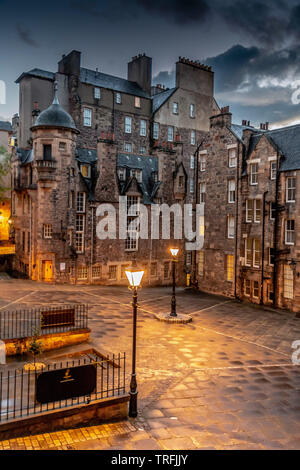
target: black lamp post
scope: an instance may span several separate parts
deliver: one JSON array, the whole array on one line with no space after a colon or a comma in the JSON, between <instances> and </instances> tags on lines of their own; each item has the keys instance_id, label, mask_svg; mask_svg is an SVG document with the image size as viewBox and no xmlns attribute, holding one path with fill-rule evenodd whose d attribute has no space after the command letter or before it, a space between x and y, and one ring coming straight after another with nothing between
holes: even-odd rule
<instances>
[{"instance_id":1,"label":"black lamp post","mask_svg":"<svg viewBox=\"0 0 300 470\"><path fill-rule=\"evenodd\" d=\"M176 291L175 293L176 285L176 263L177 259L176 258L179 250L175 248L171 248L170 251L172 255L172 275L173 281L172 290L171 307L171 311L170 316L173 317L177 317L176 308Z\"/></svg>"},{"instance_id":2,"label":"black lamp post","mask_svg":"<svg viewBox=\"0 0 300 470\"><path fill-rule=\"evenodd\" d=\"M129 288L133 293L133 299L132 303L133 309L133 332L132 355L132 369L129 395L130 393L129 412L129 417L136 417L138 413L137 408L137 395L136 366L136 336L137 314L137 310L138 306L137 301L137 290L140 286L144 271L134 266L134 267L126 269L125 273L129 282Z\"/></svg>"}]
</instances>

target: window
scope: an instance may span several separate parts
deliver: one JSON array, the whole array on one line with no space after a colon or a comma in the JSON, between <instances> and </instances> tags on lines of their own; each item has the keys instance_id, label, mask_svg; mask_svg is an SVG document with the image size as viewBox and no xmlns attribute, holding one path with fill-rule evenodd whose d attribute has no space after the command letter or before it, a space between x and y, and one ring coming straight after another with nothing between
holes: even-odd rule
<instances>
[{"instance_id":1,"label":"window","mask_svg":"<svg viewBox=\"0 0 300 470\"><path fill-rule=\"evenodd\" d=\"M59 151L66 151L66 143L64 142L59 142Z\"/></svg>"},{"instance_id":2,"label":"window","mask_svg":"<svg viewBox=\"0 0 300 470\"><path fill-rule=\"evenodd\" d=\"M270 204L270 218L271 220L275 220L276 214L276 203L272 202Z\"/></svg>"},{"instance_id":3,"label":"window","mask_svg":"<svg viewBox=\"0 0 300 470\"><path fill-rule=\"evenodd\" d=\"M130 171L130 175L131 177L135 177L140 184L142 181L142 170L140 169L133 169L131 170Z\"/></svg>"},{"instance_id":4,"label":"window","mask_svg":"<svg viewBox=\"0 0 300 470\"><path fill-rule=\"evenodd\" d=\"M117 278L117 266L115 265L110 265L109 267L109 271L108 276L109 280L116 280Z\"/></svg>"},{"instance_id":5,"label":"window","mask_svg":"<svg viewBox=\"0 0 300 470\"><path fill-rule=\"evenodd\" d=\"M270 167L270 178L271 180L275 180L276 179L277 171L277 163L278 162L275 161L271 162Z\"/></svg>"},{"instance_id":6,"label":"window","mask_svg":"<svg viewBox=\"0 0 300 470\"><path fill-rule=\"evenodd\" d=\"M232 282L234 277L234 256L232 255L226 255L226 268L227 266L226 272L226 277L227 281Z\"/></svg>"},{"instance_id":7,"label":"window","mask_svg":"<svg viewBox=\"0 0 300 470\"><path fill-rule=\"evenodd\" d=\"M289 219L285 221L285 244L288 245L294 245L295 224L295 221L291 219Z\"/></svg>"},{"instance_id":8,"label":"window","mask_svg":"<svg viewBox=\"0 0 300 470\"><path fill-rule=\"evenodd\" d=\"M286 202L295 202L296 194L296 178L294 177L288 177L286 180Z\"/></svg>"},{"instance_id":9,"label":"window","mask_svg":"<svg viewBox=\"0 0 300 470\"><path fill-rule=\"evenodd\" d=\"M252 222L253 220L253 200L246 200L246 222Z\"/></svg>"},{"instance_id":10,"label":"window","mask_svg":"<svg viewBox=\"0 0 300 470\"><path fill-rule=\"evenodd\" d=\"M146 121L144 120L140 120L140 136L146 136L147 133L146 128Z\"/></svg>"},{"instance_id":11,"label":"window","mask_svg":"<svg viewBox=\"0 0 300 470\"><path fill-rule=\"evenodd\" d=\"M118 168L117 173L118 173L118 177L120 181L125 181L126 177L126 169L124 168Z\"/></svg>"},{"instance_id":12,"label":"window","mask_svg":"<svg viewBox=\"0 0 300 470\"><path fill-rule=\"evenodd\" d=\"M228 150L228 157L229 167L232 168L237 166L237 155L236 148L232 148Z\"/></svg>"},{"instance_id":13,"label":"window","mask_svg":"<svg viewBox=\"0 0 300 470\"><path fill-rule=\"evenodd\" d=\"M206 170L206 156L204 155L200 155L199 159L200 165L200 171L202 172Z\"/></svg>"},{"instance_id":14,"label":"window","mask_svg":"<svg viewBox=\"0 0 300 470\"><path fill-rule=\"evenodd\" d=\"M192 253L189 251L190 252L186 252L185 258L186 258L185 264L187 265L191 265L192 259Z\"/></svg>"},{"instance_id":15,"label":"window","mask_svg":"<svg viewBox=\"0 0 300 470\"><path fill-rule=\"evenodd\" d=\"M90 165L81 165L80 167L81 173L84 178L90 178L91 176L91 169Z\"/></svg>"},{"instance_id":16,"label":"window","mask_svg":"<svg viewBox=\"0 0 300 470\"><path fill-rule=\"evenodd\" d=\"M251 281L247 279L245 279L244 282L244 295L246 296L250 296L251 294Z\"/></svg>"},{"instance_id":17,"label":"window","mask_svg":"<svg viewBox=\"0 0 300 470\"><path fill-rule=\"evenodd\" d=\"M198 256L198 275L202 277L203 275L204 277L204 251L199 251Z\"/></svg>"},{"instance_id":18,"label":"window","mask_svg":"<svg viewBox=\"0 0 300 470\"><path fill-rule=\"evenodd\" d=\"M274 266L275 258L275 252L274 248L270 247L269 250L269 264L270 266Z\"/></svg>"},{"instance_id":19,"label":"window","mask_svg":"<svg viewBox=\"0 0 300 470\"><path fill-rule=\"evenodd\" d=\"M227 236L229 239L233 239L235 235L235 220L234 216L228 215L227 220Z\"/></svg>"},{"instance_id":20,"label":"window","mask_svg":"<svg viewBox=\"0 0 300 470\"><path fill-rule=\"evenodd\" d=\"M48 144L44 144L43 147L43 159L46 160L51 160L52 158L52 146Z\"/></svg>"},{"instance_id":21,"label":"window","mask_svg":"<svg viewBox=\"0 0 300 470\"><path fill-rule=\"evenodd\" d=\"M86 196L84 192L78 192L77 195L77 203L76 210L81 213L85 212L85 206Z\"/></svg>"},{"instance_id":22,"label":"window","mask_svg":"<svg viewBox=\"0 0 300 470\"><path fill-rule=\"evenodd\" d=\"M153 277L157 277L157 263L151 263L150 268L150 276Z\"/></svg>"},{"instance_id":23,"label":"window","mask_svg":"<svg viewBox=\"0 0 300 470\"><path fill-rule=\"evenodd\" d=\"M252 264L252 240L250 239L246 239L245 242L245 262L246 266L251 266Z\"/></svg>"},{"instance_id":24,"label":"window","mask_svg":"<svg viewBox=\"0 0 300 470\"><path fill-rule=\"evenodd\" d=\"M190 178L190 193L194 193L194 179L192 178Z\"/></svg>"},{"instance_id":25,"label":"window","mask_svg":"<svg viewBox=\"0 0 300 470\"><path fill-rule=\"evenodd\" d=\"M206 197L206 183L200 183L199 187L200 199L200 203L205 203Z\"/></svg>"},{"instance_id":26,"label":"window","mask_svg":"<svg viewBox=\"0 0 300 470\"><path fill-rule=\"evenodd\" d=\"M136 196L127 196L127 215L130 216L136 217L137 216L139 212L139 207L138 209L139 203L139 198Z\"/></svg>"},{"instance_id":27,"label":"window","mask_svg":"<svg viewBox=\"0 0 300 470\"><path fill-rule=\"evenodd\" d=\"M173 114L178 114L178 103L177 102L173 102Z\"/></svg>"},{"instance_id":28,"label":"window","mask_svg":"<svg viewBox=\"0 0 300 470\"><path fill-rule=\"evenodd\" d=\"M131 117L126 116L125 119L125 133L131 133L132 119Z\"/></svg>"},{"instance_id":29,"label":"window","mask_svg":"<svg viewBox=\"0 0 300 470\"><path fill-rule=\"evenodd\" d=\"M141 146L140 148L140 152L138 153L142 154L145 154L146 152L146 147L145 146Z\"/></svg>"},{"instance_id":30,"label":"window","mask_svg":"<svg viewBox=\"0 0 300 470\"><path fill-rule=\"evenodd\" d=\"M94 88L94 98L96 99L100 99L101 95L100 88Z\"/></svg>"},{"instance_id":31,"label":"window","mask_svg":"<svg viewBox=\"0 0 300 470\"><path fill-rule=\"evenodd\" d=\"M261 221L261 200L256 199L255 201L254 199L254 222L258 223L259 222Z\"/></svg>"},{"instance_id":32,"label":"window","mask_svg":"<svg viewBox=\"0 0 300 470\"><path fill-rule=\"evenodd\" d=\"M258 183L258 163L252 163L254 164L250 164L250 185L257 185Z\"/></svg>"},{"instance_id":33,"label":"window","mask_svg":"<svg viewBox=\"0 0 300 470\"><path fill-rule=\"evenodd\" d=\"M100 279L102 276L102 269L100 265L95 265L97 266L92 266L92 278L95 279Z\"/></svg>"},{"instance_id":34,"label":"window","mask_svg":"<svg viewBox=\"0 0 300 470\"><path fill-rule=\"evenodd\" d=\"M271 284L267 284L267 291L268 299L271 303L274 299L274 297L273 286Z\"/></svg>"},{"instance_id":35,"label":"window","mask_svg":"<svg viewBox=\"0 0 300 470\"><path fill-rule=\"evenodd\" d=\"M121 104L121 93L119 93L117 92L115 96L115 100L117 104Z\"/></svg>"},{"instance_id":36,"label":"window","mask_svg":"<svg viewBox=\"0 0 300 470\"><path fill-rule=\"evenodd\" d=\"M181 175L180 175L178 180L178 184L179 188L183 188L184 186L184 177Z\"/></svg>"},{"instance_id":37,"label":"window","mask_svg":"<svg viewBox=\"0 0 300 470\"><path fill-rule=\"evenodd\" d=\"M172 126L168 126L168 142L173 142L174 136L174 127Z\"/></svg>"},{"instance_id":38,"label":"window","mask_svg":"<svg viewBox=\"0 0 300 470\"><path fill-rule=\"evenodd\" d=\"M127 196L127 237L125 241L125 250L130 251L136 251L138 247L138 219L136 218L139 213L139 198L136 196Z\"/></svg>"},{"instance_id":39,"label":"window","mask_svg":"<svg viewBox=\"0 0 300 470\"><path fill-rule=\"evenodd\" d=\"M124 145L124 151L130 153L132 152L132 144L130 143L125 142Z\"/></svg>"},{"instance_id":40,"label":"window","mask_svg":"<svg viewBox=\"0 0 300 470\"><path fill-rule=\"evenodd\" d=\"M165 280L169 279L170 272L170 268L169 267L170 263L168 262L164 262L164 278Z\"/></svg>"},{"instance_id":41,"label":"window","mask_svg":"<svg viewBox=\"0 0 300 470\"><path fill-rule=\"evenodd\" d=\"M158 173L157 171L153 171L151 174L152 178L153 183L154 182L158 182Z\"/></svg>"},{"instance_id":42,"label":"window","mask_svg":"<svg viewBox=\"0 0 300 470\"><path fill-rule=\"evenodd\" d=\"M196 143L196 134L194 130L192 130L190 136L190 141L191 145L195 145Z\"/></svg>"},{"instance_id":43,"label":"window","mask_svg":"<svg viewBox=\"0 0 300 470\"><path fill-rule=\"evenodd\" d=\"M156 140L159 138L159 123L154 122L153 125L153 139Z\"/></svg>"},{"instance_id":44,"label":"window","mask_svg":"<svg viewBox=\"0 0 300 470\"><path fill-rule=\"evenodd\" d=\"M194 169L194 159L195 161L194 156L195 155L191 155L190 160L190 169Z\"/></svg>"},{"instance_id":45,"label":"window","mask_svg":"<svg viewBox=\"0 0 300 470\"><path fill-rule=\"evenodd\" d=\"M190 104L190 117L193 118L195 117L195 106L194 104Z\"/></svg>"},{"instance_id":46,"label":"window","mask_svg":"<svg viewBox=\"0 0 300 470\"><path fill-rule=\"evenodd\" d=\"M284 281L283 292L283 296L288 299L293 299L294 295L294 280L293 271L290 265L286 264L284 266Z\"/></svg>"},{"instance_id":47,"label":"window","mask_svg":"<svg viewBox=\"0 0 300 470\"><path fill-rule=\"evenodd\" d=\"M88 268L85 266L81 266L77 268L77 279L80 280L87 280L88 278Z\"/></svg>"},{"instance_id":48,"label":"window","mask_svg":"<svg viewBox=\"0 0 300 470\"><path fill-rule=\"evenodd\" d=\"M76 216L75 229L76 229L75 240L76 252L79 253L83 253L84 251L84 234L85 216L82 214L77 214Z\"/></svg>"},{"instance_id":49,"label":"window","mask_svg":"<svg viewBox=\"0 0 300 470\"><path fill-rule=\"evenodd\" d=\"M247 238L245 241L245 265L250 267L252 266L256 268L260 268L260 261L261 255L260 240L258 239L253 239Z\"/></svg>"},{"instance_id":50,"label":"window","mask_svg":"<svg viewBox=\"0 0 300 470\"><path fill-rule=\"evenodd\" d=\"M75 169L72 167L71 166L69 170L70 172L70 177L74 177L75 175Z\"/></svg>"},{"instance_id":51,"label":"window","mask_svg":"<svg viewBox=\"0 0 300 470\"><path fill-rule=\"evenodd\" d=\"M84 123L83 121L84 126L89 127L91 127L92 123L92 110L88 108L84 108L83 113Z\"/></svg>"},{"instance_id":52,"label":"window","mask_svg":"<svg viewBox=\"0 0 300 470\"><path fill-rule=\"evenodd\" d=\"M234 203L235 201L235 180L229 180L228 183L228 202L230 203Z\"/></svg>"},{"instance_id":53,"label":"window","mask_svg":"<svg viewBox=\"0 0 300 470\"><path fill-rule=\"evenodd\" d=\"M253 266L257 268L259 268L260 264L260 258L261 254L260 247L260 240L256 239L254 239L253 242Z\"/></svg>"},{"instance_id":54,"label":"window","mask_svg":"<svg viewBox=\"0 0 300 470\"><path fill-rule=\"evenodd\" d=\"M49 239L53 238L52 237L52 224L44 224L43 226L43 230L44 238Z\"/></svg>"},{"instance_id":55,"label":"window","mask_svg":"<svg viewBox=\"0 0 300 470\"><path fill-rule=\"evenodd\" d=\"M257 281L253 281L253 297L255 298L259 298L259 282Z\"/></svg>"},{"instance_id":56,"label":"window","mask_svg":"<svg viewBox=\"0 0 300 470\"><path fill-rule=\"evenodd\" d=\"M136 108L140 108L141 106L141 102L140 97L135 97L135 106Z\"/></svg>"},{"instance_id":57,"label":"window","mask_svg":"<svg viewBox=\"0 0 300 470\"><path fill-rule=\"evenodd\" d=\"M73 209L74 207L74 192L72 189L69 193L69 208Z\"/></svg>"}]
</instances>

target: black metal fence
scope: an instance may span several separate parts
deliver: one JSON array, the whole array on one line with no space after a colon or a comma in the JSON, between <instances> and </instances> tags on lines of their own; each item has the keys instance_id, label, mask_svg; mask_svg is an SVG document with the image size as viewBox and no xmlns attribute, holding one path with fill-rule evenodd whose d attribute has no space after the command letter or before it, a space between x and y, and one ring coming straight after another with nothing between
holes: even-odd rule
<instances>
[{"instance_id":1,"label":"black metal fence","mask_svg":"<svg viewBox=\"0 0 300 470\"><path fill-rule=\"evenodd\" d=\"M24 338L32 336L38 329L41 335L52 333L76 330L88 327L88 305L77 304L73 305L61 305L50 307L42 307L38 309L23 309L11 312L7 311L0 311L0 339L7 339Z\"/></svg>"},{"instance_id":2,"label":"black metal fence","mask_svg":"<svg viewBox=\"0 0 300 470\"><path fill-rule=\"evenodd\" d=\"M90 357L50 364L47 365L40 370L29 370L19 369L0 372L0 422L6 421L45 412L91 402L96 400L119 396L125 394L125 366L126 358L125 353L119 354L106 358ZM47 380L43 382L48 386L47 372L51 371L62 372L57 384L70 381L75 374L75 368L89 366L95 366L96 372L96 376L95 385L92 392L88 394L78 395L76 393L71 397L50 402L41 402L38 386L38 382L42 373ZM73 385L75 391L77 386L75 381Z\"/></svg>"}]
</instances>

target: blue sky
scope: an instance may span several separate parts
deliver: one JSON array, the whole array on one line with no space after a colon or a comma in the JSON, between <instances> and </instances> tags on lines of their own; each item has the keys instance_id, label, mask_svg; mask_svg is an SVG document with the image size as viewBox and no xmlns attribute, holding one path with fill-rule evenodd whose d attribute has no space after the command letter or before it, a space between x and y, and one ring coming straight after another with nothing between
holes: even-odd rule
<instances>
[{"instance_id":1,"label":"blue sky","mask_svg":"<svg viewBox=\"0 0 300 470\"><path fill-rule=\"evenodd\" d=\"M213 66L215 73L215 96L221 106L230 104L234 120L238 124L243 118L257 125L268 120L274 127L300 122L300 104L292 100L292 95L300 86L300 0L268 0L262 1L222 0L135 0L85 1L73 0L44 2L36 1L17 1L0 0L0 79L5 82L7 91L6 104L0 104L0 119L9 119L18 109L18 86L13 82L21 73L36 67L56 72L58 60L73 49L81 50L82 54L82 66L125 77L127 72L127 63L134 55L144 52L153 58L153 82L174 86L174 65L179 55L199 60Z\"/></svg>"}]
</instances>

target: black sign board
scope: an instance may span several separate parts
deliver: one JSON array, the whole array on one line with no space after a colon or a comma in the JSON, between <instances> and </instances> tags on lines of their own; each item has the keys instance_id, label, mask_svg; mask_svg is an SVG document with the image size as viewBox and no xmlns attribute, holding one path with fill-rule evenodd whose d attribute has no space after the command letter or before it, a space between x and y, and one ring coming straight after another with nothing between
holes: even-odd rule
<instances>
[{"instance_id":1,"label":"black sign board","mask_svg":"<svg viewBox=\"0 0 300 470\"><path fill-rule=\"evenodd\" d=\"M42 404L57 401L93 394L96 388L97 371L96 366L97 365L89 364L80 366L42 372L37 375L36 386L36 401Z\"/></svg>"}]
</instances>

